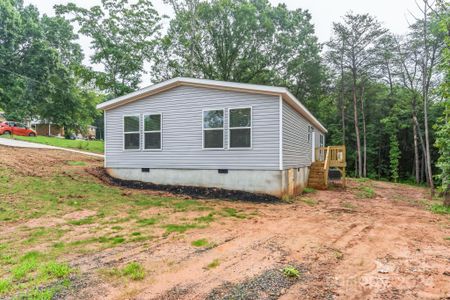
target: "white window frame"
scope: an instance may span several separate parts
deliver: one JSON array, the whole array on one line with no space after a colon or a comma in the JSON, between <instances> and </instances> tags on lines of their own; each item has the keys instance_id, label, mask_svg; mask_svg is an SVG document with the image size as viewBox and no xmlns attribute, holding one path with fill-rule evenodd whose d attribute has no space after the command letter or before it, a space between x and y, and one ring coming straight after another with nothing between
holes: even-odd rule
<instances>
[{"instance_id":1,"label":"white window frame","mask_svg":"<svg viewBox=\"0 0 450 300\"><path fill-rule=\"evenodd\" d=\"M159 112L155 112L153 113L146 113L142 114L142 132L143 139L142 150L145 151L162 151L163 147L163 114ZM146 149L145 146L145 133L156 133L159 132L160 134L160 148L156 149ZM152 130L154 131L145 131L145 117L151 115L160 115L160 130L158 131Z\"/></svg>"},{"instance_id":2,"label":"white window frame","mask_svg":"<svg viewBox=\"0 0 450 300\"><path fill-rule=\"evenodd\" d=\"M325 136L321 133L320 132L319 139L319 147L325 147Z\"/></svg>"},{"instance_id":3,"label":"white window frame","mask_svg":"<svg viewBox=\"0 0 450 300\"><path fill-rule=\"evenodd\" d=\"M314 138L314 133L313 135L314 131L313 126L309 125L308 126L307 140L309 144L312 143L312 139Z\"/></svg>"},{"instance_id":4,"label":"white window frame","mask_svg":"<svg viewBox=\"0 0 450 300\"><path fill-rule=\"evenodd\" d=\"M229 150L251 150L253 146L253 127L252 129L253 121L253 107L251 106L242 106L238 107L232 107L228 108L228 112L227 110L228 116L228 144L227 146ZM250 129L250 147L230 147L231 135L231 130L233 130L234 129ZM230 123L231 118L230 111L235 109L250 109L250 126L244 127L232 127L231 128Z\"/></svg>"},{"instance_id":5,"label":"white window frame","mask_svg":"<svg viewBox=\"0 0 450 300\"><path fill-rule=\"evenodd\" d=\"M202 150L224 150L225 148L225 121L226 123L225 109L223 108L205 108L203 109L202 110L201 116L202 122L201 121L202 137ZM219 130L221 129L223 132L223 144L222 148L205 148L204 134L205 130ZM221 110L223 113L223 123L222 128L208 128L204 128L204 112L211 111L215 111L217 110Z\"/></svg>"},{"instance_id":6,"label":"white window frame","mask_svg":"<svg viewBox=\"0 0 450 300\"><path fill-rule=\"evenodd\" d=\"M141 114L127 114L122 116L122 120L123 124L122 128L123 144L123 151L132 152L136 152L141 151L142 142L141 135ZM139 149L126 149L125 146L125 135L128 134L135 134L138 133L139 135ZM139 119L139 131L127 132L125 132L125 117L136 117L136 115Z\"/></svg>"}]
</instances>

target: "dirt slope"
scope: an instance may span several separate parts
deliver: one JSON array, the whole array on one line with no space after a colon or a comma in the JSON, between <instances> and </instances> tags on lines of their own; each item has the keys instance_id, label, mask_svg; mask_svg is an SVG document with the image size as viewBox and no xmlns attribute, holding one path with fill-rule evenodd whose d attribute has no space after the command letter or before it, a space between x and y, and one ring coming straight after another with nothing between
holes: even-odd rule
<instances>
[{"instance_id":1,"label":"dirt slope","mask_svg":"<svg viewBox=\"0 0 450 300\"><path fill-rule=\"evenodd\" d=\"M58 298L71 299L321 299L445 299L450 297L450 221L448 216L434 214L424 208L423 203L427 197L425 189L376 181L362 182L350 181L347 189L320 191L300 197L292 204L270 204L233 201L207 200L216 207L230 207L249 213L247 218L228 218L212 223L206 228L193 229L181 234L177 233L162 235L147 243L123 245L88 254L75 253L67 257L73 267L78 268L80 276L75 279L72 290L60 294ZM55 151L31 150L14 151L14 159L0 159L1 163L29 176L42 176L50 172L64 174L64 168L57 166L60 160L85 160L89 167L101 165L98 160ZM113 279L99 275L99 270L106 267L120 266L133 261L139 261L147 271L147 276L141 281ZM302 273L298 279L286 279L278 270L288 265L296 266ZM193 247L190 242L204 238L214 243L211 247ZM360 194L361 186L372 188L376 195L370 199ZM176 212L170 218L183 218L194 212ZM154 207L152 215L165 209ZM213 267L207 267L214 259L218 263ZM140 191L123 189L123 193Z\"/></svg>"}]
</instances>

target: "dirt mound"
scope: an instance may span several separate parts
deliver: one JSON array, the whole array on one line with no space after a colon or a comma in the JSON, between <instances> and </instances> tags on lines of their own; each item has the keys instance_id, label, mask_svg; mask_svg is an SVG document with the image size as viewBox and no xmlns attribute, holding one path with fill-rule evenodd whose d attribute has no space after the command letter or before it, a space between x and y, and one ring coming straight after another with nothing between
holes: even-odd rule
<instances>
[{"instance_id":1,"label":"dirt mound","mask_svg":"<svg viewBox=\"0 0 450 300\"><path fill-rule=\"evenodd\" d=\"M152 183L148 183L139 181L125 180L115 178L106 173L106 171L103 167L87 168L87 172L101 180L103 182L109 185L142 190L164 191L176 195L186 195L192 197L207 199L215 198L219 199L236 200L254 202L264 202L275 203L281 201L276 197L265 194L258 194L234 190L229 190L217 188L213 188L173 185L160 185Z\"/></svg>"}]
</instances>

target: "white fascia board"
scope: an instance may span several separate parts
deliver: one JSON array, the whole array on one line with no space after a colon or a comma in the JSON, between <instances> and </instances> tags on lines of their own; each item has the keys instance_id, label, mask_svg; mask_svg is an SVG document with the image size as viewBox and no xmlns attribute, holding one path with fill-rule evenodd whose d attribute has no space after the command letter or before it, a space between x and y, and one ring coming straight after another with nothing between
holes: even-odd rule
<instances>
[{"instance_id":1,"label":"white fascia board","mask_svg":"<svg viewBox=\"0 0 450 300\"><path fill-rule=\"evenodd\" d=\"M230 90L253 93L257 93L275 95L280 95L292 106L298 111L308 120L321 131L325 133L327 132L326 128L300 103L301 102L285 88L281 87L268 86L252 84L231 82L201 79L181 77L177 77L172 79L156 84L144 88L139 90L99 104L97 105L97 109L108 110L145 97L161 92L180 85L190 85L209 88L213 88L225 90Z\"/></svg>"}]
</instances>

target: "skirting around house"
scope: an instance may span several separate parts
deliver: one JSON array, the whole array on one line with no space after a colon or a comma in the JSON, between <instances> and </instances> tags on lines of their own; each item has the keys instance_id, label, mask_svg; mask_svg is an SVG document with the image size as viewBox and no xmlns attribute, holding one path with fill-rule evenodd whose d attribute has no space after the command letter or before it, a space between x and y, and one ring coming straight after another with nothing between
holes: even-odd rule
<instances>
[{"instance_id":1,"label":"skirting around house","mask_svg":"<svg viewBox=\"0 0 450 300\"><path fill-rule=\"evenodd\" d=\"M163 185L178 185L204 187L214 187L223 189L238 190L254 193L263 193L281 198L287 196L294 196L302 192L307 183L308 179L309 167L298 168L285 170L219 170L200 170L178 169L157 169L115 168L107 168L107 173L113 177L125 180L133 180Z\"/></svg>"}]
</instances>

